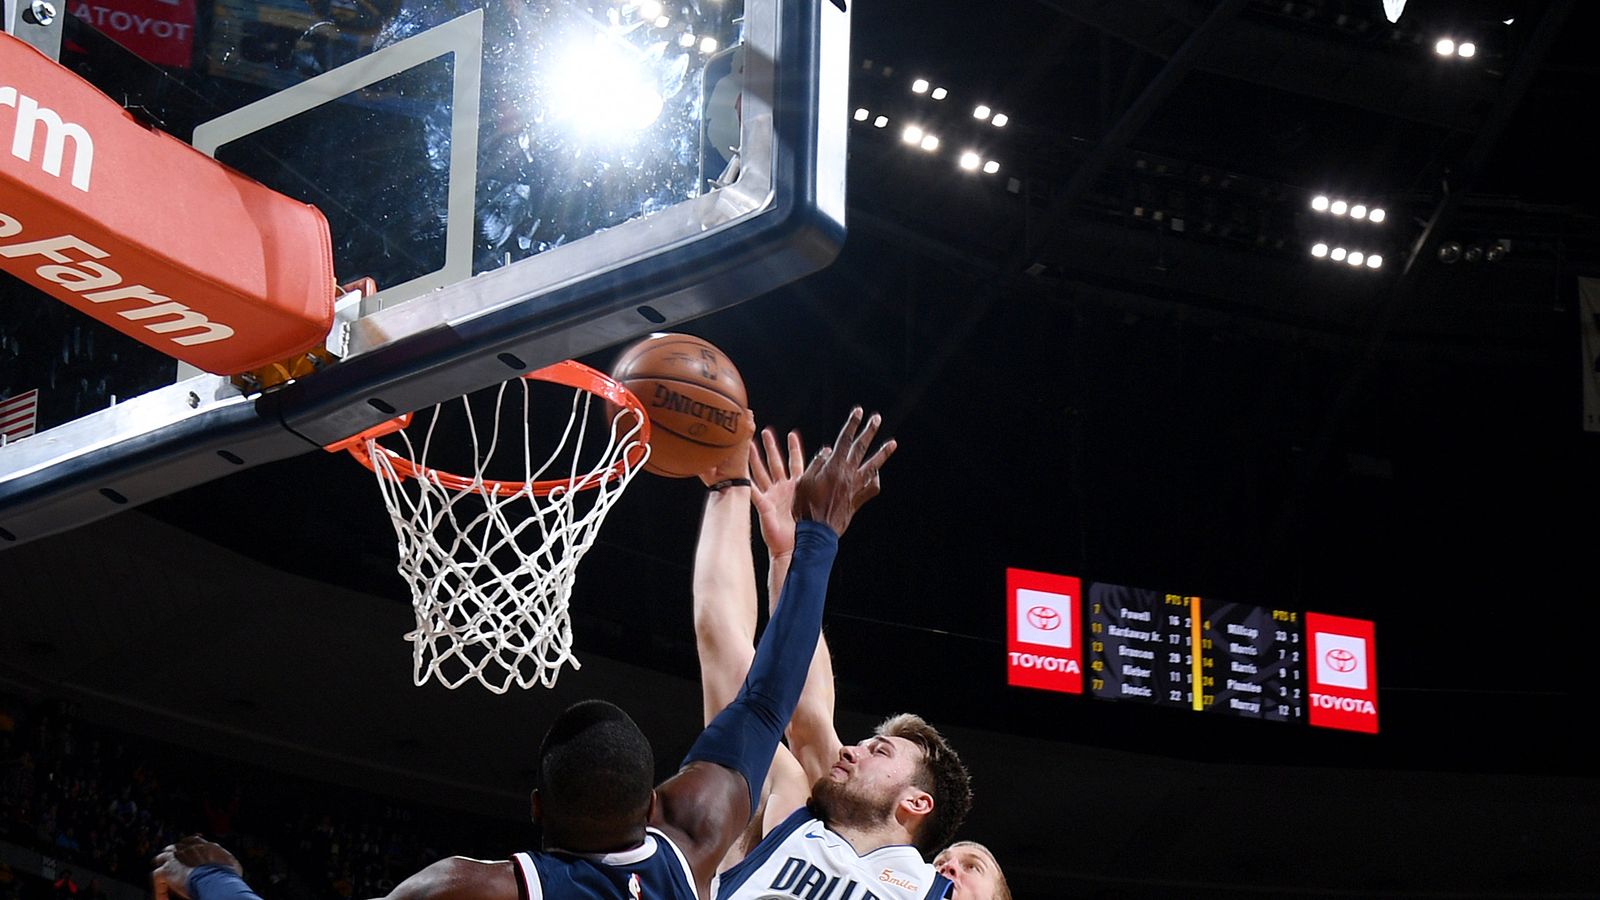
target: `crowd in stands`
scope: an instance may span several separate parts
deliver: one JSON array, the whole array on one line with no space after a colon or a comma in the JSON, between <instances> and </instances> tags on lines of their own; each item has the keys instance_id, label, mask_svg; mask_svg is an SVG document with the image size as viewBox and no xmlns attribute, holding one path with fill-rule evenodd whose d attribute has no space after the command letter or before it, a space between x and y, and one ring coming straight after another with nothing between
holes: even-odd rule
<instances>
[{"instance_id":1,"label":"crowd in stands","mask_svg":"<svg viewBox=\"0 0 1600 900\"><path fill-rule=\"evenodd\" d=\"M21 872L16 865L0 867L0 900L94 900L105 895L104 880L121 882L147 891L151 858L182 834L201 833L233 850L264 900L329 900L382 897L395 883L439 858L453 854L503 857L529 839L528 827L418 807L336 786L313 783L93 725L60 700L25 698L0 692L0 840L40 853L56 862L54 874Z\"/></svg>"}]
</instances>

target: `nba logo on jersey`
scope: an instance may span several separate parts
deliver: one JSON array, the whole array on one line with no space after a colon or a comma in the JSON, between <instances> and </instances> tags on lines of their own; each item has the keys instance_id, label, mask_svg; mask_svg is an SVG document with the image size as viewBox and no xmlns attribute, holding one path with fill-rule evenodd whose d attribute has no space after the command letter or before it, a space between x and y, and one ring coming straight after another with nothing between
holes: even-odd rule
<instances>
[{"instance_id":1,"label":"nba logo on jersey","mask_svg":"<svg viewBox=\"0 0 1600 900\"><path fill-rule=\"evenodd\" d=\"M629 878L628 885L629 896L634 900L640 900L642 893L642 889L640 879L637 873L632 873Z\"/></svg>"}]
</instances>

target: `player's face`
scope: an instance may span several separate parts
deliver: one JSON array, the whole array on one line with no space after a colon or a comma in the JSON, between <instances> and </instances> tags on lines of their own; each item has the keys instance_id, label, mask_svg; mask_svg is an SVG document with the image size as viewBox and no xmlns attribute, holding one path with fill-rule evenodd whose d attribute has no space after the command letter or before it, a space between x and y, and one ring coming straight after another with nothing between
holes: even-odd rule
<instances>
[{"instance_id":1,"label":"player's face","mask_svg":"<svg viewBox=\"0 0 1600 900\"><path fill-rule=\"evenodd\" d=\"M909 792L917 790L912 783L924 755L917 745L903 738L876 736L858 744L842 747L835 763L813 789L813 797L830 815L830 821L840 822L892 816L896 806Z\"/></svg>"},{"instance_id":2,"label":"player's face","mask_svg":"<svg viewBox=\"0 0 1600 900\"><path fill-rule=\"evenodd\" d=\"M935 869L951 881L954 886L951 896L957 900L993 900L997 889L999 873L998 865L990 854L979 848L967 845L946 848L937 856L934 863Z\"/></svg>"}]
</instances>

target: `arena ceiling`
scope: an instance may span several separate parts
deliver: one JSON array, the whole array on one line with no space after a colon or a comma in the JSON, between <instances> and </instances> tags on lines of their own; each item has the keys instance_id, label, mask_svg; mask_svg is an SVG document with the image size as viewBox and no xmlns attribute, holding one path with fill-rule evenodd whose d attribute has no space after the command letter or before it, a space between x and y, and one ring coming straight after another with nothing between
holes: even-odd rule
<instances>
[{"instance_id":1,"label":"arena ceiling","mask_svg":"<svg viewBox=\"0 0 1600 900\"><path fill-rule=\"evenodd\" d=\"M822 440L853 402L881 411L902 448L843 546L828 617L845 734L911 708L952 729L977 778L978 802L966 835L993 845L1023 896L1574 896L1595 891L1596 766L1578 738L1594 655L1596 435L1583 432L1577 277L1600 275L1600 227L1583 120L1596 87L1594 5L1571 0L1411 4L1395 26L1377 1L1010 0L998 6L862 4L854 13L855 103L893 124L852 130L849 239L837 264L786 289L691 324L739 363L759 420ZM554 711L582 696L615 698L641 719L669 767L699 725L688 579L701 493L695 482L644 477L629 488L581 571L573 618L583 668L544 688L499 696L410 685L409 599L394 569L394 539L369 476L348 459L321 453L260 467L0 556L5 589L2 673L15 684L72 697L105 721L268 763L509 819L520 814L531 748ZM1003 572L1008 565L1370 619L1377 624L1382 731L1375 737L1218 719L1005 687ZM1380 242L1382 269L1342 267L1305 252L1327 223L1307 206L1318 190L1386 204L1388 228L1337 233ZM903 144L898 124L919 124L1000 163L989 178ZM1437 58L1432 36L1447 29L1478 41L1473 61ZM977 101L1011 116L1004 130L974 123ZM918 76L950 91L943 107L909 89ZM1505 255L1468 261L1473 246Z\"/></svg>"}]
</instances>

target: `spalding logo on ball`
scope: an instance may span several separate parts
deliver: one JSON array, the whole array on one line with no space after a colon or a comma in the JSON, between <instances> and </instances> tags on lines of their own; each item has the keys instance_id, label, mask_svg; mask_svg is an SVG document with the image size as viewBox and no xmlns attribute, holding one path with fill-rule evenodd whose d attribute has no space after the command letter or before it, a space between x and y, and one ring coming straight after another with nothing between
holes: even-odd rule
<instances>
[{"instance_id":1,"label":"spalding logo on ball","mask_svg":"<svg viewBox=\"0 0 1600 900\"><path fill-rule=\"evenodd\" d=\"M677 333L655 333L621 351L611 369L611 376L635 394L643 402L651 423L650 456L643 468L653 474L676 478L698 476L745 448L751 436L746 389L741 375L724 352L700 337Z\"/></svg>"}]
</instances>

